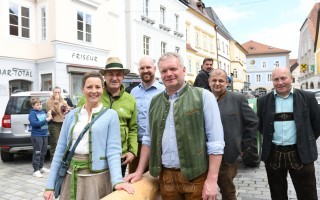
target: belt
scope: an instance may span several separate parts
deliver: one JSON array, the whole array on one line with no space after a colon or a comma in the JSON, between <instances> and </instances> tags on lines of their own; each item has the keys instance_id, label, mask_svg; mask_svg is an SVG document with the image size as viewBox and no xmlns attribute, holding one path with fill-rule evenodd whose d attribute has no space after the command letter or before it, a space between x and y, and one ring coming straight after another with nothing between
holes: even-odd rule
<instances>
[{"instance_id":1,"label":"belt","mask_svg":"<svg viewBox=\"0 0 320 200\"><path fill-rule=\"evenodd\" d=\"M272 144L272 147L277 150L281 150L279 151L284 150L292 150L296 148L298 146L296 144L290 145L286 145L284 146Z\"/></svg>"},{"instance_id":2,"label":"belt","mask_svg":"<svg viewBox=\"0 0 320 200\"><path fill-rule=\"evenodd\" d=\"M284 112L280 113L276 113L274 119L274 121L292 121L294 120L294 116L292 112Z\"/></svg>"},{"instance_id":3,"label":"belt","mask_svg":"<svg viewBox=\"0 0 320 200\"><path fill-rule=\"evenodd\" d=\"M58 124L62 124L64 122L59 122L51 121L51 123Z\"/></svg>"},{"instance_id":4,"label":"belt","mask_svg":"<svg viewBox=\"0 0 320 200\"><path fill-rule=\"evenodd\" d=\"M180 171L180 168L167 168L163 166L162 167L163 170L176 171Z\"/></svg>"}]
</instances>

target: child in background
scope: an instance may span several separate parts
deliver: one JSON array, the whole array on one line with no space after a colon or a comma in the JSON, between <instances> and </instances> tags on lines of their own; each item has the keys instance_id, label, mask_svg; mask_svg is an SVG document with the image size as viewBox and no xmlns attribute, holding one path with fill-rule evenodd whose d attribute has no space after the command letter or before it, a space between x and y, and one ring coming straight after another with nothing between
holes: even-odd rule
<instances>
[{"instance_id":1,"label":"child in background","mask_svg":"<svg viewBox=\"0 0 320 200\"><path fill-rule=\"evenodd\" d=\"M50 109L47 114L46 114L44 110L42 110L42 104L40 99L38 98L32 98L30 101L32 107L30 110L29 114L29 118L31 133L31 140L33 147L33 152L32 163L34 170L33 176L38 178L42 178L43 177L42 173L48 173L49 169L43 168L45 156L47 152L48 138L48 122L53 119L52 118L51 111Z\"/></svg>"}]
</instances>

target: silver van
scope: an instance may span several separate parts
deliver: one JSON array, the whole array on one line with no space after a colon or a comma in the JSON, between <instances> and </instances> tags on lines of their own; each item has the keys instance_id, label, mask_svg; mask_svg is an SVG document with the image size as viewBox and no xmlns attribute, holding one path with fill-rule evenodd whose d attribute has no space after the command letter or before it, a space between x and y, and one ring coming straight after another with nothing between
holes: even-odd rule
<instances>
[{"instance_id":1,"label":"silver van","mask_svg":"<svg viewBox=\"0 0 320 200\"><path fill-rule=\"evenodd\" d=\"M25 153L32 152L33 148L31 142L31 134L29 130L29 123L28 116L30 108L31 108L30 99L34 97L39 97L42 102L42 107L45 111L46 107L46 102L48 98L52 95L52 91L28 91L24 92L20 92L12 94L7 104L6 109L4 115L2 119L0 130L0 138L1 158L3 162L7 162L13 160L14 154L19 153ZM62 93L62 97L68 102L69 106L73 107L72 103L68 95L69 94Z\"/></svg>"}]
</instances>

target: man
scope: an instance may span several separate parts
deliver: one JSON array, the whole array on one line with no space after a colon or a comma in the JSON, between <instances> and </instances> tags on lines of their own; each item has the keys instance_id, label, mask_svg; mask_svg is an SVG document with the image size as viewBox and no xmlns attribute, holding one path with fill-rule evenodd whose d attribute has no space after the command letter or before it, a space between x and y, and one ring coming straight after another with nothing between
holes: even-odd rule
<instances>
[{"instance_id":1,"label":"man","mask_svg":"<svg viewBox=\"0 0 320 200\"><path fill-rule=\"evenodd\" d=\"M237 159L239 155L250 147L250 143L254 142L257 133L258 125L258 117L249 105L247 99L242 94L227 91L228 79L227 73L221 69L215 69L210 73L209 82L211 90L217 100L219 108L224 131L224 139L226 144L224 150L224 155L223 155L218 178L218 183L223 200L236 200L236 189L233 180L237 173ZM242 147L240 146L242 141Z\"/></svg>"},{"instance_id":2,"label":"man","mask_svg":"<svg viewBox=\"0 0 320 200\"><path fill-rule=\"evenodd\" d=\"M53 93L46 103L46 109L47 111L51 110L52 116L52 121L49 123L48 128L50 136L49 138L50 150L50 158L52 159L54 154L61 129L65 114L69 112L71 108L68 105L66 101L62 98L61 93L61 89L58 85L53 88Z\"/></svg>"},{"instance_id":3,"label":"man","mask_svg":"<svg viewBox=\"0 0 320 200\"><path fill-rule=\"evenodd\" d=\"M206 89L210 91L210 87L208 82L209 74L212 71L213 67L213 59L211 58L206 58L203 60L203 64L201 65L201 69L198 74L196 78L193 86L198 87L200 87Z\"/></svg>"},{"instance_id":4,"label":"man","mask_svg":"<svg viewBox=\"0 0 320 200\"><path fill-rule=\"evenodd\" d=\"M156 66L154 65L154 61L149 56L145 56L140 59L139 63L139 67L138 69L140 77L142 81L140 84L132 89L131 94L135 97L137 104L137 108L138 112L137 116L138 126L138 154L136 158L130 163L129 168L129 173L132 173L136 171L139 162L141 146L142 138L146 133L147 122L147 118L150 102L152 97L164 90L164 86L156 80L155 74L156 70ZM148 171L147 167L144 172Z\"/></svg>"},{"instance_id":5,"label":"man","mask_svg":"<svg viewBox=\"0 0 320 200\"><path fill-rule=\"evenodd\" d=\"M287 190L287 173L289 171L298 199L318 200L317 195L314 161L316 161L318 155L317 151L316 140L320 134L320 113L317 101L313 93L293 88L292 85L292 77L288 68L281 67L276 67L272 73L272 77L274 89L275 90L261 97L258 102L259 131L263 134L263 138L262 155L261 160L265 161L265 164L272 200L281 200L288 199Z\"/></svg>"},{"instance_id":6,"label":"man","mask_svg":"<svg viewBox=\"0 0 320 200\"><path fill-rule=\"evenodd\" d=\"M217 178L224 146L223 134L223 130L218 106L214 97L210 92L201 88L192 87L185 82L184 78L186 71L181 56L176 53L169 52L162 55L158 61L158 65L162 80L165 86L165 91L155 96L150 103L149 114L149 125L148 130L142 141L141 155L138 167L135 173L128 175L124 180L133 182L140 180L150 156L149 168L150 174L155 177L159 176L160 188L162 199L171 200L185 199L190 200L203 198L204 200L217 198Z\"/></svg>"},{"instance_id":7,"label":"man","mask_svg":"<svg viewBox=\"0 0 320 200\"><path fill-rule=\"evenodd\" d=\"M124 68L119 58L115 57L110 57L107 61L105 69L100 70L100 74L104 75L105 81L103 93L100 100L104 106L113 109L117 112L119 116L122 142L122 174L124 177L126 170L127 165L131 162L137 154L138 145L137 140L137 113L136 102L133 96L126 92L125 91L122 83L124 79L124 75L128 74L131 70ZM86 100L84 96L79 100L78 106L83 106Z\"/></svg>"}]
</instances>

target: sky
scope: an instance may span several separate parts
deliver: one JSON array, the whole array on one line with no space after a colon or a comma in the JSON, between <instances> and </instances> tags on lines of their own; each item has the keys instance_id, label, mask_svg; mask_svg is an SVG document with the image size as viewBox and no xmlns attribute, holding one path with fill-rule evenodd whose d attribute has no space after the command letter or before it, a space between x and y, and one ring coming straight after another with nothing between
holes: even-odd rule
<instances>
[{"instance_id":1,"label":"sky","mask_svg":"<svg viewBox=\"0 0 320 200\"><path fill-rule=\"evenodd\" d=\"M320 0L202 0L206 7L212 7L220 19L231 35L238 43L242 44L251 40L278 48L292 51L290 54L290 59L294 59L298 57L300 30L315 2L316 4Z\"/></svg>"}]
</instances>

